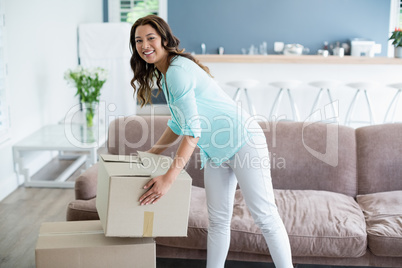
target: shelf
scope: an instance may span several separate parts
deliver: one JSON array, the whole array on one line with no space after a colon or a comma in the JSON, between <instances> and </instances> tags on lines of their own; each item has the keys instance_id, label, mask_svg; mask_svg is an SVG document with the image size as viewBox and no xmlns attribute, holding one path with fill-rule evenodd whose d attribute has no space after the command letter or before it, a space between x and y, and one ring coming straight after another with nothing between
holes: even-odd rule
<instances>
[{"instance_id":1,"label":"shelf","mask_svg":"<svg viewBox=\"0 0 402 268\"><path fill-rule=\"evenodd\" d=\"M194 55L202 63L265 63L272 64L270 63L287 64L367 64L390 65L402 65L402 59L400 58L376 57L372 58L368 57L355 57L347 56L343 57L331 56L325 57L317 55L288 56L282 55L210 55Z\"/></svg>"}]
</instances>

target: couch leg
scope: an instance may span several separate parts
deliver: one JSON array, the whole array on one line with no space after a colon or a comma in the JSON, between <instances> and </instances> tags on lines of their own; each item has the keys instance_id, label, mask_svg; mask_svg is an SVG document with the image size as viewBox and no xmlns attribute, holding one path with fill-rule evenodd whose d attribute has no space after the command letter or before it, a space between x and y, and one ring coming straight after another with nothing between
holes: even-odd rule
<instances>
[{"instance_id":1,"label":"couch leg","mask_svg":"<svg viewBox=\"0 0 402 268\"><path fill-rule=\"evenodd\" d=\"M294 268L297 268L298 266L298 264L293 264Z\"/></svg>"}]
</instances>

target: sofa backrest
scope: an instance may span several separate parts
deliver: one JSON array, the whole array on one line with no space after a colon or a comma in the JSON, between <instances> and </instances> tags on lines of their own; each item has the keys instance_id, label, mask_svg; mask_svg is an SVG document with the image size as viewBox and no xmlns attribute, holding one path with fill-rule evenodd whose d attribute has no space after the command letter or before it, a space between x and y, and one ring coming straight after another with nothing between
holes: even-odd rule
<instances>
[{"instance_id":1,"label":"sofa backrest","mask_svg":"<svg viewBox=\"0 0 402 268\"><path fill-rule=\"evenodd\" d=\"M388 124L369 126L356 129L358 166L358 194L365 194L388 191L402 190L402 123Z\"/></svg>"},{"instance_id":2,"label":"sofa backrest","mask_svg":"<svg viewBox=\"0 0 402 268\"><path fill-rule=\"evenodd\" d=\"M315 190L323 190L341 193L354 197L357 193L356 152L355 130L349 127L332 124L301 122L280 122L259 122L266 136L271 158L271 172L274 188L279 189L289 189L302 190L306 189Z\"/></svg>"},{"instance_id":3,"label":"sofa backrest","mask_svg":"<svg viewBox=\"0 0 402 268\"><path fill-rule=\"evenodd\" d=\"M299 122L259 122L266 136L271 158L271 169L274 188L281 189L300 189L323 190L337 192L352 196L357 195L356 154L355 130L351 128L329 124L311 124ZM158 140L167 126L170 116L132 116L124 118L118 118L109 125L108 150L110 154L134 154L138 151L146 151ZM201 166L198 147L189 162L186 169L193 179L193 185L203 187L203 170L199 170ZM175 144L162 153L173 158L180 142L180 138Z\"/></svg>"}]
</instances>

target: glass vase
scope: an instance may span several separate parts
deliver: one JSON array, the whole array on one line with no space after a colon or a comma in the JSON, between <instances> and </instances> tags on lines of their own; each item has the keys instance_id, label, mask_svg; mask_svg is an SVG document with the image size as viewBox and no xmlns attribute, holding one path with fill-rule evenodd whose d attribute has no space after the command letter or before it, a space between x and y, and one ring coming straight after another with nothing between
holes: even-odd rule
<instances>
[{"instance_id":1,"label":"glass vase","mask_svg":"<svg viewBox=\"0 0 402 268\"><path fill-rule=\"evenodd\" d=\"M84 122L85 122L87 127L89 128L93 128L97 123L98 116L99 110L99 103L97 102L92 102L88 103L82 103L83 114L84 118Z\"/></svg>"}]
</instances>

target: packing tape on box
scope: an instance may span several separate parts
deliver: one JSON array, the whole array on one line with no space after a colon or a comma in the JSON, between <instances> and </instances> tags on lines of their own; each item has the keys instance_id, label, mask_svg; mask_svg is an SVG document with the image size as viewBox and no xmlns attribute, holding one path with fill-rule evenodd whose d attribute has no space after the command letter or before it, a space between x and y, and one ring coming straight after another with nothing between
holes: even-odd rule
<instances>
[{"instance_id":1,"label":"packing tape on box","mask_svg":"<svg viewBox=\"0 0 402 268\"><path fill-rule=\"evenodd\" d=\"M144 216L143 233L143 237L152 237L153 230L154 212L146 211L144 211Z\"/></svg>"}]
</instances>

